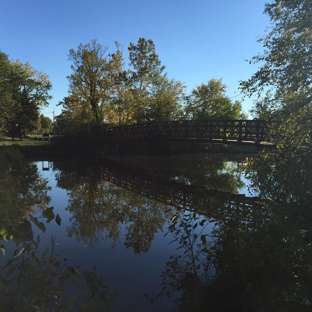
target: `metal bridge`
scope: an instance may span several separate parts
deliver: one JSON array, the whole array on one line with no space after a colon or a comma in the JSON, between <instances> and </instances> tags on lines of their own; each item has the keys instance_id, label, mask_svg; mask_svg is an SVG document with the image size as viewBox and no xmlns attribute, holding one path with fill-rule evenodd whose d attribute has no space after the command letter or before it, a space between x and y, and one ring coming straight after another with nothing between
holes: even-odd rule
<instances>
[{"instance_id":1,"label":"metal bridge","mask_svg":"<svg viewBox=\"0 0 312 312\"><path fill-rule=\"evenodd\" d=\"M259 144L263 141L267 141L266 133L266 129L268 122L263 120L183 120L179 121L174 121L156 122L128 125L109 127L101 127L97 135L99 143L114 143L134 141L153 140L194 140L215 143L227 143L250 144Z\"/></svg>"}]
</instances>

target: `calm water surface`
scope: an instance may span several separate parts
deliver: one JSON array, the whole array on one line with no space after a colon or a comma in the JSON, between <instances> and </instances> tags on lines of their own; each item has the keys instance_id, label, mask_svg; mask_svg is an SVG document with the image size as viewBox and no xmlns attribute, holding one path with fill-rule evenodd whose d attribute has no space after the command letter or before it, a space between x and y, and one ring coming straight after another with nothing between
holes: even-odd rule
<instances>
[{"instance_id":1,"label":"calm water surface","mask_svg":"<svg viewBox=\"0 0 312 312\"><path fill-rule=\"evenodd\" d=\"M212 311L239 311L243 301L247 311L260 311L265 305L265 298L278 298L280 283L285 284L284 270L289 271L292 258L281 252L281 242L285 242L291 237L281 233L285 227L277 227L273 211L263 199L254 197L260 192L255 188L251 193L251 183L244 174L244 156L214 155L191 155L126 158L82 162L66 161L26 161L18 151L11 149L2 154L0 170L0 243L2 254L0 261L0 273L1 307L7 311L205 311L209 305ZM303 297L301 304L305 308L309 306L309 301ZM291 273L287 280L291 284L293 276L300 273ZM277 242L277 237L280 233L283 240Z\"/></svg>"}]
</instances>

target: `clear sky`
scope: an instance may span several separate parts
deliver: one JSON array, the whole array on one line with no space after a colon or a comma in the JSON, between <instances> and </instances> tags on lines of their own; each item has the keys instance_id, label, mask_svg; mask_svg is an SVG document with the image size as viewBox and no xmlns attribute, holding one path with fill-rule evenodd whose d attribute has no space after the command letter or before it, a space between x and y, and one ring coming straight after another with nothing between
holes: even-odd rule
<instances>
[{"instance_id":1,"label":"clear sky","mask_svg":"<svg viewBox=\"0 0 312 312\"><path fill-rule=\"evenodd\" d=\"M70 62L67 58L69 49L76 48L81 43L85 44L94 39L114 52L114 42L119 41L122 47L126 64L128 62L128 47L130 42L136 43L140 37L153 40L159 57L166 69L169 78L183 82L187 87L187 94L198 85L211 79L222 79L227 86L227 95L234 100L243 98L238 89L240 80L248 79L256 70L257 66L250 65L246 60L263 51L262 46L256 40L263 35L270 24L267 16L263 14L265 0L115 0L0 0L0 49L13 60L19 59L23 63L27 61L37 70L48 74L53 86L51 93L53 97L48 108L42 110L45 115L52 118L52 110L57 116L61 111L61 107L55 105L67 95L68 85L67 76L71 73ZM243 109L247 114L252 104L251 99L244 99Z\"/></svg>"}]
</instances>

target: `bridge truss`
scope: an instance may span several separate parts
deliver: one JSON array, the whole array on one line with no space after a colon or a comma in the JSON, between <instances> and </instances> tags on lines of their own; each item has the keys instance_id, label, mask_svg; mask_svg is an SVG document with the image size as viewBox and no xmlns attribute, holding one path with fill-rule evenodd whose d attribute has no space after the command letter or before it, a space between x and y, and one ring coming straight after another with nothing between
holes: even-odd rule
<instances>
[{"instance_id":1,"label":"bridge truss","mask_svg":"<svg viewBox=\"0 0 312 312\"><path fill-rule=\"evenodd\" d=\"M184 120L178 121L155 122L129 125L110 127L102 127L98 136L99 142L106 143L111 142L115 143L129 141L152 140L200 140L208 142L239 143L246 143L250 142L259 144L262 141L267 140L266 134L267 122L262 120Z\"/></svg>"}]
</instances>

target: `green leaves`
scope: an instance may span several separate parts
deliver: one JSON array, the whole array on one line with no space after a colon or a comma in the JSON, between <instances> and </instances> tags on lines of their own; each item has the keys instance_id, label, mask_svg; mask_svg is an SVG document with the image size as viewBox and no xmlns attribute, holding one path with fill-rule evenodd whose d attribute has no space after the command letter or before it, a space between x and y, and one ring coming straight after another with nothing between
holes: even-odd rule
<instances>
[{"instance_id":1,"label":"green leaves","mask_svg":"<svg viewBox=\"0 0 312 312\"><path fill-rule=\"evenodd\" d=\"M256 118L268 118L276 125L269 130L277 149L285 151L290 148L299 149L311 143L311 111L312 89L312 72L311 67L312 43L311 20L312 8L310 0L300 0L296 1L286 0L277 0L266 4L264 13L271 19L271 31L258 41L263 44L263 53L251 58L251 63L259 63L260 67L250 79L240 83L242 91L250 96L255 94L259 97L252 112ZM264 97L263 92L267 92Z\"/></svg>"},{"instance_id":2,"label":"green leaves","mask_svg":"<svg viewBox=\"0 0 312 312\"><path fill-rule=\"evenodd\" d=\"M147 40L144 38L139 38L139 39L136 45L131 42L128 48L129 54L130 63L134 70L132 73L132 77L133 81L137 86L138 89L141 90L145 89L150 80L152 74L157 70L161 73L166 67L162 66L157 53L156 52L155 45L151 39Z\"/></svg>"},{"instance_id":3,"label":"green leaves","mask_svg":"<svg viewBox=\"0 0 312 312\"><path fill-rule=\"evenodd\" d=\"M67 77L69 81L69 96L65 98L62 104L68 113L82 122L91 121L100 122L100 103L107 101L107 91L112 83L108 78L109 66L109 62L105 54L109 48L98 43L97 40L93 40L87 44L81 44L76 48L78 50L70 49L68 59L72 61L72 74Z\"/></svg>"},{"instance_id":4,"label":"green leaves","mask_svg":"<svg viewBox=\"0 0 312 312\"><path fill-rule=\"evenodd\" d=\"M99 123L121 124L128 123L138 123L150 121L171 120L178 118L182 115L181 101L183 97L184 85L173 80L169 80L163 72L165 67L161 65L154 42L140 37L137 43L130 43L128 48L129 54L129 69L124 68L123 54L120 50L120 44L116 42L116 51L106 56L107 48L103 46L94 40L87 44L80 44L76 50L71 49L68 56L72 63L72 73L68 78L70 83L68 96L60 103L64 109L62 114L57 118L59 126L66 132L77 129L83 124L94 122Z\"/></svg>"},{"instance_id":5,"label":"green leaves","mask_svg":"<svg viewBox=\"0 0 312 312\"><path fill-rule=\"evenodd\" d=\"M193 119L197 120L204 119L239 119L241 112L241 104L238 102L232 103L232 101L225 95L226 87L222 82L222 80L210 79L207 84L202 84L191 91L191 95L186 98L186 104L185 111L188 119Z\"/></svg>"},{"instance_id":6,"label":"green leaves","mask_svg":"<svg viewBox=\"0 0 312 312\"><path fill-rule=\"evenodd\" d=\"M1 52L0 53L0 121L17 121L22 122L24 126L31 130L35 128L40 106L48 105L48 101L51 97L49 93L51 86L48 76L35 70L29 63L22 64L18 61L14 62L8 60L8 56Z\"/></svg>"}]
</instances>

